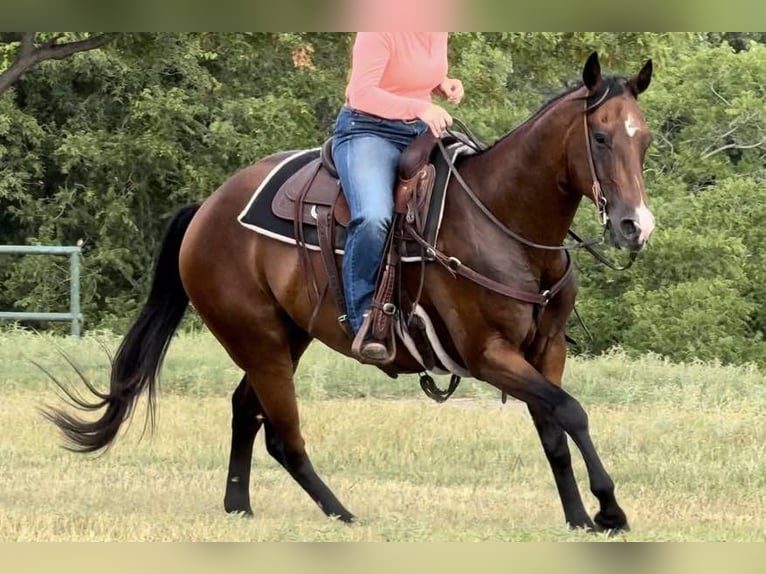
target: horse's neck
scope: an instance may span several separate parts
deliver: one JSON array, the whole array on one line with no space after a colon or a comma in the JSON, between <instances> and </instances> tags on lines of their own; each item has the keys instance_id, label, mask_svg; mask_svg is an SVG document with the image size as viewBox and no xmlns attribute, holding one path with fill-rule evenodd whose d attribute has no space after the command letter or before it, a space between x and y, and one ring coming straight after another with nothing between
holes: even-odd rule
<instances>
[{"instance_id":1,"label":"horse's neck","mask_svg":"<svg viewBox=\"0 0 766 574\"><path fill-rule=\"evenodd\" d=\"M474 183L478 195L496 216L509 227L533 242L550 245L558 245L562 243L571 224L581 197L570 189L567 148L571 130L577 135L571 102L558 105L544 113L540 118L521 127L498 142L490 149L470 161L466 166L470 178ZM567 106L559 114L556 109L560 106Z\"/></svg>"}]
</instances>

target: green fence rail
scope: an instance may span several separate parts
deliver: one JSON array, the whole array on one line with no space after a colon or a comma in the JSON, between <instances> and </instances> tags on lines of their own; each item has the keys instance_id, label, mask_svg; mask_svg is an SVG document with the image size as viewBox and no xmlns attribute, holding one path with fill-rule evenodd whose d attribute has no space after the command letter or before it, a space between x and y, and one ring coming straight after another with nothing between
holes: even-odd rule
<instances>
[{"instance_id":1,"label":"green fence rail","mask_svg":"<svg viewBox=\"0 0 766 574\"><path fill-rule=\"evenodd\" d=\"M71 321L71 336L80 337L83 318L80 308L80 262L81 246L28 246L0 245L0 255L7 254L69 255L70 261L70 313L40 312L0 312L0 320L32 320Z\"/></svg>"}]
</instances>

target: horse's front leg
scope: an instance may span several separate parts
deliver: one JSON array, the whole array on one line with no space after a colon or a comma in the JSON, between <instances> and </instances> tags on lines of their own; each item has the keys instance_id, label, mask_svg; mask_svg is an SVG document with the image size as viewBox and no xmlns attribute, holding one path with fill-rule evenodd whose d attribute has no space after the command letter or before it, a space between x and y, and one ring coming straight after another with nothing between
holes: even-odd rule
<instances>
[{"instance_id":1,"label":"horse's front leg","mask_svg":"<svg viewBox=\"0 0 766 574\"><path fill-rule=\"evenodd\" d=\"M581 452L587 468L591 491L599 499L600 509L594 520L598 528L606 530L620 530L628 528L627 520L614 495L614 483L602 464L589 433L587 415L580 403L560 387L561 373L556 371L564 368L559 343L552 341L551 349L540 357L540 368L554 378L549 378L527 361L515 347L503 339L495 338L487 343L480 359L472 370L478 378L484 380L527 404L536 426L546 454L551 466L564 509L566 521L571 525L589 528L593 526L584 508L571 467L571 459L564 432L571 437Z\"/></svg>"},{"instance_id":2,"label":"horse's front leg","mask_svg":"<svg viewBox=\"0 0 766 574\"><path fill-rule=\"evenodd\" d=\"M567 525L576 528L594 529L594 525L585 508L575 478L571 462L570 450L565 432L549 411L530 401L527 405L551 468L562 504ZM537 350L530 359L531 364L549 381L560 387L566 355L566 348L562 333L560 346L558 337L537 341Z\"/></svg>"}]
</instances>

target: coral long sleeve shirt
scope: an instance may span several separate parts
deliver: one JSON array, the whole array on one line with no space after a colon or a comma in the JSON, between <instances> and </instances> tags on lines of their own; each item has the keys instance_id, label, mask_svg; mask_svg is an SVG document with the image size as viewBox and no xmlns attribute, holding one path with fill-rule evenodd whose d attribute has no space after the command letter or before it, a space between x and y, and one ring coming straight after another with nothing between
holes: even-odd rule
<instances>
[{"instance_id":1,"label":"coral long sleeve shirt","mask_svg":"<svg viewBox=\"0 0 766 574\"><path fill-rule=\"evenodd\" d=\"M358 32L353 46L351 78L346 89L346 99L349 107L384 118L408 120L416 118L431 102L431 93L447 76L448 67L447 54L447 32Z\"/></svg>"}]
</instances>

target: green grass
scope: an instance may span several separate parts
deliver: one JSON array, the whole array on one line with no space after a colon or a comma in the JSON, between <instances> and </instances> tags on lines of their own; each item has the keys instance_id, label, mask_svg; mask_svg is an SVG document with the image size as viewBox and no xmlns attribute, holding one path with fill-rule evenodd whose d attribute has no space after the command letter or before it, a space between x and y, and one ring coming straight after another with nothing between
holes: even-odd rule
<instances>
[{"instance_id":1,"label":"green grass","mask_svg":"<svg viewBox=\"0 0 766 574\"><path fill-rule=\"evenodd\" d=\"M61 451L56 430L42 421L35 407L57 400L51 384L29 360L36 360L62 379L77 382L55 347L60 345L102 389L106 386L106 356L94 337L78 341L6 331L0 334L0 540L343 540L347 541L592 540L593 536L566 530L552 476L527 413L517 401L501 406L497 392L478 382L466 381L450 402L438 406L421 394L416 377L389 378L375 368L360 366L317 345L309 350L299 374L298 388L304 435L315 466L343 502L361 519L351 528L325 518L300 488L267 455L258 437L251 488L255 519L226 516L222 504L230 431L229 396L241 376L212 338L205 334L182 335L173 342L163 374L157 434L140 442L143 410L112 450L102 457L85 457ZM624 540L766 540L766 394L763 376L753 368L698 364L676 366L652 356L633 362L618 353L595 359L569 361L565 385L588 409L594 440L617 485L618 498L631 519L632 530ZM573 456L586 506L596 511L579 455ZM101 341L113 351L119 340L104 333Z\"/></svg>"}]
</instances>

